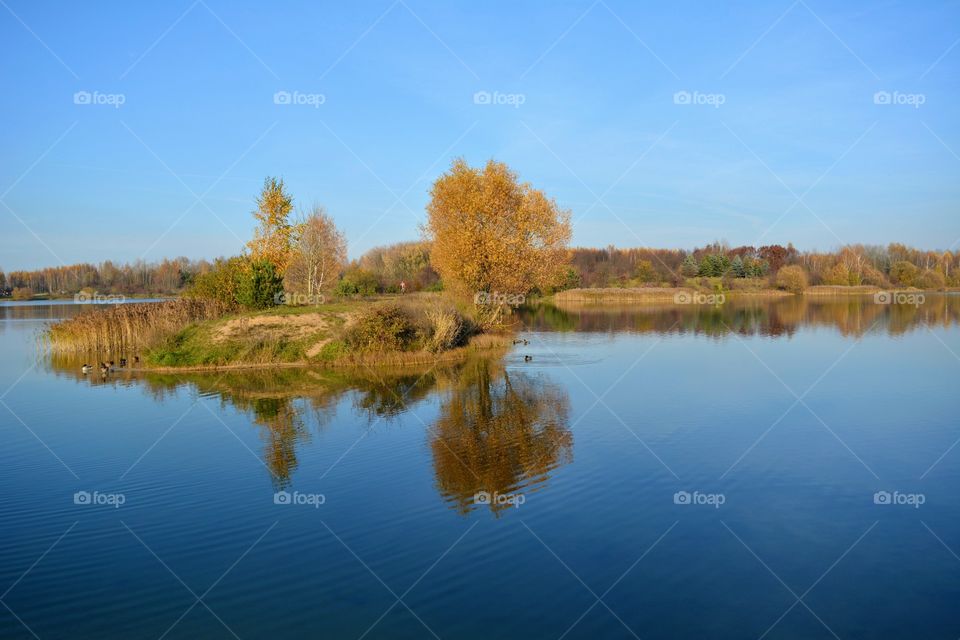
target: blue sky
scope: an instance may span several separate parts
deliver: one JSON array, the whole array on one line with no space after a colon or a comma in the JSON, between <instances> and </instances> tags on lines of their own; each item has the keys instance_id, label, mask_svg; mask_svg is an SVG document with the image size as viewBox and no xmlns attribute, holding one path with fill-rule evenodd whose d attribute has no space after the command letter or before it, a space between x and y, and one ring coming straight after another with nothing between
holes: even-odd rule
<instances>
[{"instance_id":1,"label":"blue sky","mask_svg":"<svg viewBox=\"0 0 960 640\"><path fill-rule=\"evenodd\" d=\"M3 94L0 167L0 267L8 270L85 261L236 255L253 230L253 200L266 175L282 175L299 205L324 204L346 233L352 258L374 245L417 238L430 184L458 155L475 164L500 159L574 212L574 245L688 247L723 239L734 245L792 242L802 249L828 249L851 242L908 244L943 249L960 247L960 109L960 5L956 2L826 2L820 1L648 3L582 0L566 2L291 2L265 3L188 0L157 3L1 1L0 6L0 81Z\"/></svg>"}]
</instances>

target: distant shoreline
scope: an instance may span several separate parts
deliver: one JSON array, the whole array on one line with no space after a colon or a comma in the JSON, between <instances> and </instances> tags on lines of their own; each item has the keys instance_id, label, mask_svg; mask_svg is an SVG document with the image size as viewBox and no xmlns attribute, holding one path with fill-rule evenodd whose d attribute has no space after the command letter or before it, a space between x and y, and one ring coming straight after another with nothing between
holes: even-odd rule
<instances>
[{"instance_id":1,"label":"distant shoreline","mask_svg":"<svg viewBox=\"0 0 960 640\"><path fill-rule=\"evenodd\" d=\"M868 296L887 291L909 293L947 293L959 291L955 288L939 289L896 288L886 289L874 286L855 286L817 285L805 288L802 292L797 294L787 291L773 288L708 290L704 288L696 289L691 287L583 288L571 289L559 292L544 299L560 302L629 303L659 303L684 304L684 298L689 297L709 295L722 295L726 298L787 298L795 296Z\"/></svg>"}]
</instances>

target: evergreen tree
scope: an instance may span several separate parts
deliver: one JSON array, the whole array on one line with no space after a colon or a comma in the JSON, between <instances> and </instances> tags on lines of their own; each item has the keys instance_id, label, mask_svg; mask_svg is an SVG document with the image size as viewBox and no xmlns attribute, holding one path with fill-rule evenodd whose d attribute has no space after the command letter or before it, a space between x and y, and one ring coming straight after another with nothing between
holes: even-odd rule
<instances>
[{"instance_id":1,"label":"evergreen tree","mask_svg":"<svg viewBox=\"0 0 960 640\"><path fill-rule=\"evenodd\" d=\"M736 255L731 264L731 269L734 277L739 278L743 278L747 277L747 271L744 263L740 255Z\"/></svg>"},{"instance_id":2,"label":"evergreen tree","mask_svg":"<svg viewBox=\"0 0 960 640\"><path fill-rule=\"evenodd\" d=\"M275 266L270 260L253 260L249 265L247 271L242 278L236 296L239 303L249 308L256 309L265 309L279 304L283 291L283 278L277 274Z\"/></svg>"},{"instance_id":3,"label":"evergreen tree","mask_svg":"<svg viewBox=\"0 0 960 640\"><path fill-rule=\"evenodd\" d=\"M712 254L704 257L700 264L699 275L706 277L722 277L730 268L731 264L729 259L725 256L718 254Z\"/></svg>"}]
</instances>

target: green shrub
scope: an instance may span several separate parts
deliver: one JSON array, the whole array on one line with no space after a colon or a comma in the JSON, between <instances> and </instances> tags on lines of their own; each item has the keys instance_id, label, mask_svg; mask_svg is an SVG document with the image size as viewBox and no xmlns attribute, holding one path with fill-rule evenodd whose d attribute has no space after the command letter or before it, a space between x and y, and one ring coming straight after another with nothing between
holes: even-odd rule
<instances>
[{"instance_id":1,"label":"green shrub","mask_svg":"<svg viewBox=\"0 0 960 640\"><path fill-rule=\"evenodd\" d=\"M185 292L185 297L189 297L216 300L222 303L230 305L237 304L237 290L247 268L247 260L241 257L235 257L226 260L222 259L216 260L211 270L197 275L194 279L193 283Z\"/></svg>"},{"instance_id":2,"label":"green shrub","mask_svg":"<svg viewBox=\"0 0 960 640\"><path fill-rule=\"evenodd\" d=\"M250 309L262 309L276 306L283 292L283 280L277 273L275 267L271 262L263 260L253 261L245 257L235 257L227 260L218 260L210 271L197 276L193 284L184 295L188 297L216 300L227 305L239 304Z\"/></svg>"},{"instance_id":3,"label":"green shrub","mask_svg":"<svg viewBox=\"0 0 960 640\"><path fill-rule=\"evenodd\" d=\"M342 296L368 296L376 294L379 283L376 275L372 272L360 269L351 269L346 272L337 284L336 293Z\"/></svg>"},{"instance_id":4,"label":"green shrub","mask_svg":"<svg viewBox=\"0 0 960 640\"><path fill-rule=\"evenodd\" d=\"M419 333L413 320L408 312L397 304L383 304L363 311L351 327L345 332L344 341L351 349L358 351L401 351L410 349L417 342Z\"/></svg>"},{"instance_id":5,"label":"green shrub","mask_svg":"<svg viewBox=\"0 0 960 640\"><path fill-rule=\"evenodd\" d=\"M322 346L318 355L317 358L323 361L327 361L332 362L345 355L350 351L347 346L343 341L337 340L332 340Z\"/></svg>"}]
</instances>

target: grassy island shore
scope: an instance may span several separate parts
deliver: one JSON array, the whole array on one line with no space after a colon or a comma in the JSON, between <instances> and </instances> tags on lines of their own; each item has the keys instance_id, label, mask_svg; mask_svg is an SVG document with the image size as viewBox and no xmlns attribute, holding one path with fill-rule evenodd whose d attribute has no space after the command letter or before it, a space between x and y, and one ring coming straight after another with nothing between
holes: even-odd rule
<instances>
[{"instance_id":1,"label":"grassy island shore","mask_svg":"<svg viewBox=\"0 0 960 640\"><path fill-rule=\"evenodd\" d=\"M256 311L231 309L206 301L186 299L144 304L128 304L94 309L49 327L45 337L46 346L54 355L102 362L125 362L126 366L161 371L195 371L269 367L323 366L336 367L365 366L404 366L456 361L476 352L493 351L508 346L510 338L508 328L482 328L470 315L435 292L347 300L310 306L282 306Z\"/></svg>"}]
</instances>

